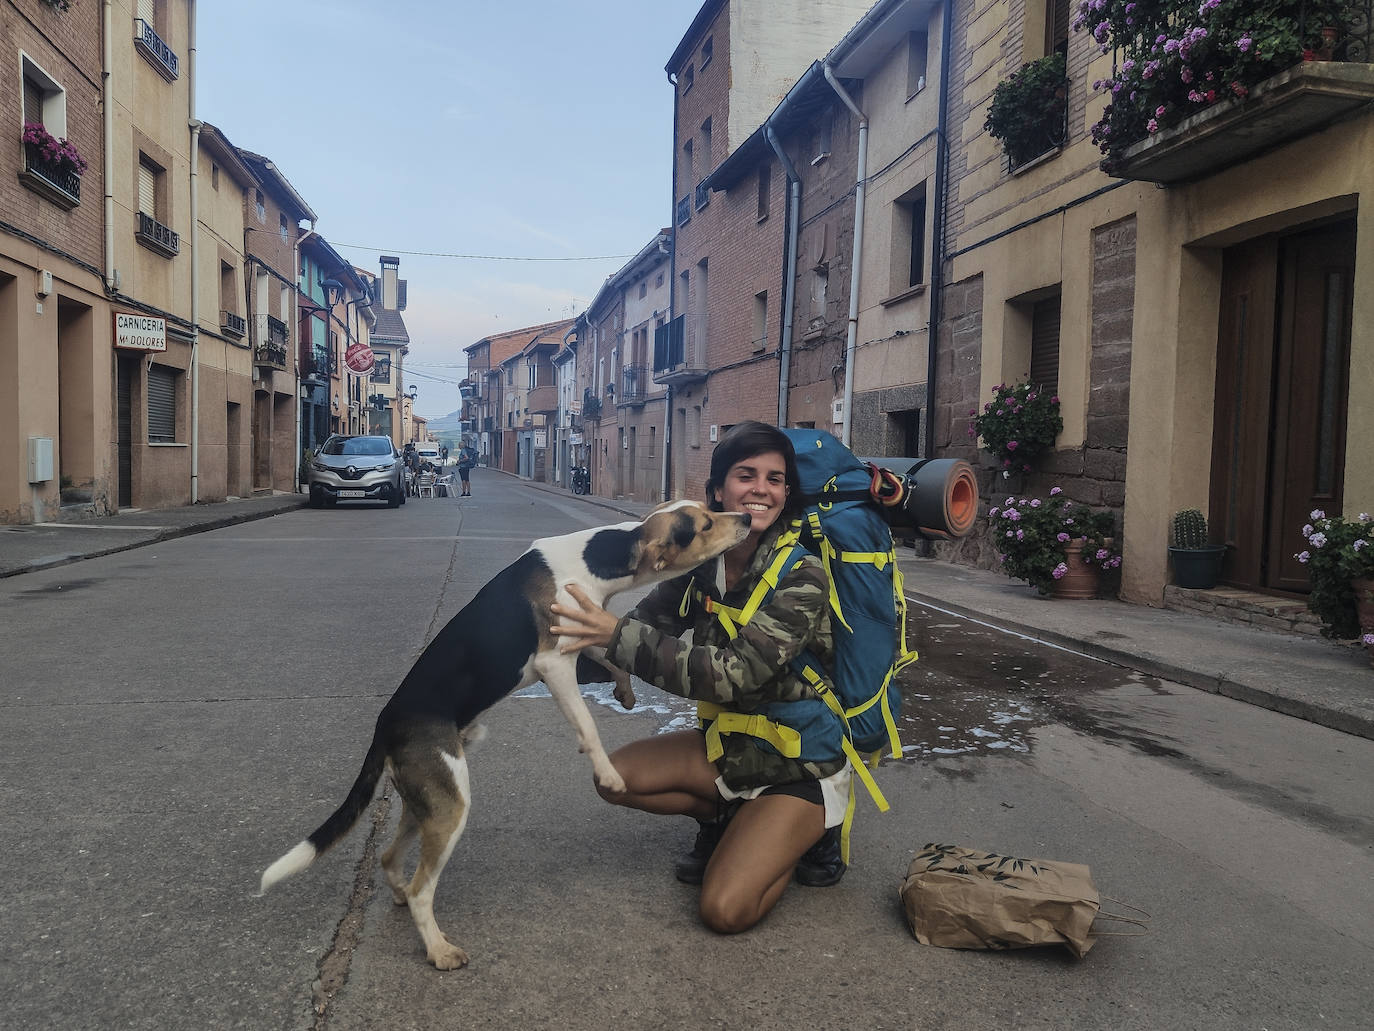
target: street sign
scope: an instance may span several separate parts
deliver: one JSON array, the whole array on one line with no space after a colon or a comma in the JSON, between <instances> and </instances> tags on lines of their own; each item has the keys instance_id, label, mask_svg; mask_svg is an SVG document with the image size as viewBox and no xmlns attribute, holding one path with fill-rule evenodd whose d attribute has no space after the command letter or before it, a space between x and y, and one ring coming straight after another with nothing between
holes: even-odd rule
<instances>
[{"instance_id":1,"label":"street sign","mask_svg":"<svg viewBox=\"0 0 1374 1031\"><path fill-rule=\"evenodd\" d=\"M164 318L115 311L114 316L114 346L118 348L148 352L163 352L167 351L166 340L166 322Z\"/></svg>"},{"instance_id":2,"label":"street sign","mask_svg":"<svg viewBox=\"0 0 1374 1031\"><path fill-rule=\"evenodd\" d=\"M537 449L543 449L547 448L547 430L543 429L535 429L533 436L533 446Z\"/></svg>"},{"instance_id":3,"label":"street sign","mask_svg":"<svg viewBox=\"0 0 1374 1031\"><path fill-rule=\"evenodd\" d=\"M351 345L347 350L345 356L345 363L349 370L357 374L365 374L371 371L375 363L375 354L367 343L359 342Z\"/></svg>"}]
</instances>

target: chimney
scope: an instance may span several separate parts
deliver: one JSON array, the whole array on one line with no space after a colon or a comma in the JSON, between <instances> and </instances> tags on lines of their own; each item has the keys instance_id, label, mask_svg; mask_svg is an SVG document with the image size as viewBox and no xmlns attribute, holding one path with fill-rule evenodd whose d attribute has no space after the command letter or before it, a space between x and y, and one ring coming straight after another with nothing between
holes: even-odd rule
<instances>
[{"instance_id":1,"label":"chimney","mask_svg":"<svg viewBox=\"0 0 1374 1031\"><path fill-rule=\"evenodd\" d=\"M398 279L399 257L389 256L380 256L381 280L381 307L388 310L398 310Z\"/></svg>"}]
</instances>

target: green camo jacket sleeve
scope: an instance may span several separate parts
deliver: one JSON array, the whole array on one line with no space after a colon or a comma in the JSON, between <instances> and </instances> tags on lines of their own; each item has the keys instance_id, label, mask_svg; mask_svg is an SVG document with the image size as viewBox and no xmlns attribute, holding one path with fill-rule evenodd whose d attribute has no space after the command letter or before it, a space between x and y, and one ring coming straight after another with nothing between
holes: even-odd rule
<instances>
[{"instance_id":1,"label":"green camo jacket sleeve","mask_svg":"<svg viewBox=\"0 0 1374 1031\"><path fill-rule=\"evenodd\" d=\"M713 615L699 613L691 646L630 614L620 622L607 650L611 661L663 690L684 697L716 703L737 711L752 711L768 701L791 701L811 696L810 690L788 667L795 655L809 647L827 657L829 652L828 590L824 571L817 559L808 556L781 580L769 603L760 609L732 641Z\"/></svg>"}]
</instances>

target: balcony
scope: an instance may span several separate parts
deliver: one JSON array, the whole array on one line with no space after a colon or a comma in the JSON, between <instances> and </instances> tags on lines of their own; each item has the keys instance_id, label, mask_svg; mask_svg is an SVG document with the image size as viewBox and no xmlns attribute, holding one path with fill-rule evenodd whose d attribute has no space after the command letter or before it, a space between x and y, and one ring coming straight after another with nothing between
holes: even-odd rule
<instances>
[{"instance_id":1,"label":"balcony","mask_svg":"<svg viewBox=\"0 0 1374 1031\"><path fill-rule=\"evenodd\" d=\"M175 257L179 252L179 234L161 223L145 212L139 211L137 215L136 239L140 244L166 257Z\"/></svg>"},{"instance_id":2,"label":"balcony","mask_svg":"<svg viewBox=\"0 0 1374 1031\"><path fill-rule=\"evenodd\" d=\"M587 388L584 392L581 409L581 414L584 421L599 422L602 410L602 401L591 388Z\"/></svg>"},{"instance_id":3,"label":"balcony","mask_svg":"<svg viewBox=\"0 0 1374 1031\"><path fill-rule=\"evenodd\" d=\"M1374 65L1317 61L1305 61L1255 86L1247 97L1216 103L1173 127L1127 147L1109 173L1117 178L1173 185L1194 181L1257 156L1262 152L1319 131L1340 118L1374 102ZM1320 160L1319 153L1303 159Z\"/></svg>"},{"instance_id":4,"label":"balcony","mask_svg":"<svg viewBox=\"0 0 1374 1031\"><path fill-rule=\"evenodd\" d=\"M312 349L302 357L301 368L301 374L303 378L308 378L321 382L329 380L336 370L337 362L335 355L327 349Z\"/></svg>"},{"instance_id":5,"label":"balcony","mask_svg":"<svg viewBox=\"0 0 1374 1031\"><path fill-rule=\"evenodd\" d=\"M621 388L617 402L617 406L639 406L645 403L647 386L649 378L648 366L643 364L625 366L621 371Z\"/></svg>"},{"instance_id":6,"label":"balcony","mask_svg":"<svg viewBox=\"0 0 1374 1031\"><path fill-rule=\"evenodd\" d=\"M655 345L653 379L654 383L677 386L703 380L710 372L706 362L707 314L682 314L667 324L655 330Z\"/></svg>"},{"instance_id":7,"label":"balcony","mask_svg":"<svg viewBox=\"0 0 1374 1031\"><path fill-rule=\"evenodd\" d=\"M556 385L542 385L530 389L528 393L527 407L530 412L541 414L551 414L556 412L558 407L558 395Z\"/></svg>"},{"instance_id":8,"label":"balcony","mask_svg":"<svg viewBox=\"0 0 1374 1031\"><path fill-rule=\"evenodd\" d=\"M689 194L677 202L676 209L676 225L681 226L690 221L691 215L691 202L692 198Z\"/></svg>"},{"instance_id":9,"label":"balcony","mask_svg":"<svg viewBox=\"0 0 1374 1031\"><path fill-rule=\"evenodd\" d=\"M246 320L242 316L227 310L220 310L220 328L226 334L241 339L247 334Z\"/></svg>"},{"instance_id":10,"label":"balcony","mask_svg":"<svg viewBox=\"0 0 1374 1031\"><path fill-rule=\"evenodd\" d=\"M136 49L142 54L164 79L170 82L178 77L179 60L176 54L160 37L151 25L143 19L134 19L134 41Z\"/></svg>"},{"instance_id":11,"label":"balcony","mask_svg":"<svg viewBox=\"0 0 1374 1031\"><path fill-rule=\"evenodd\" d=\"M24 185L66 211L79 205L81 176L77 172L63 169L55 162L45 161L37 144L25 143L25 167L18 175Z\"/></svg>"},{"instance_id":12,"label":"balcony","mask_svg":"<svg viewBox=\"0 0 1374 1031\"><path fill-rule=\"evenodd\" d=\"M253 360L255 365L285 371L287 360L287 349L286 344L268 341L260 341L253 347Z\"/></svg>"}]
</instances>

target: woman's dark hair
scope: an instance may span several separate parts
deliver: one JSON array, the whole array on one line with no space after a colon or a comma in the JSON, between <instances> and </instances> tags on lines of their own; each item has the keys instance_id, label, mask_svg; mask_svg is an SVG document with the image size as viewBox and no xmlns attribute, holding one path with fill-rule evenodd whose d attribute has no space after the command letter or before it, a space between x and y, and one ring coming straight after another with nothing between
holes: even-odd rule
<instances>
[{"instance_id":1,"label":"woman's dark hair","mask_svg":"<svg viewBox=\"0 0 1374 1031\"><path fill-rule=\"evenodd\" d=\"M722 486L729 471L735 464L768 452L777 452L783 456L785 464L785 480L788 490L782 513L782 519L791 519L802 506L802 494L794 447L788 437L778 427L751 420L734 425L723 436L712 452L709 476L705 486L708 507L714 511L722 511L722 506L715 498L715 491Z\"/></svg>"}]
</instances>

